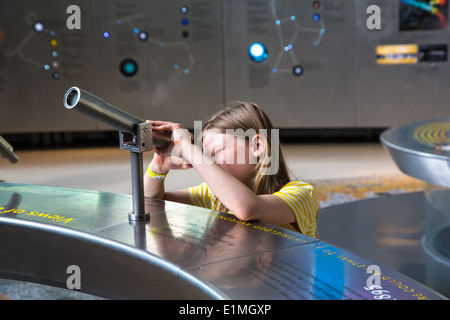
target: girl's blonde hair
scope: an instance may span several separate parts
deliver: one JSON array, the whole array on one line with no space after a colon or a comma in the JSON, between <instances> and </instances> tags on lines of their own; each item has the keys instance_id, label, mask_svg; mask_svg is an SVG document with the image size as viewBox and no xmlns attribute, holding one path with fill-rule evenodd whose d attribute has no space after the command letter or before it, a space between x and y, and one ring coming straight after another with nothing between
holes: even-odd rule
<instances>
[{"instance_id":1,"label":"girl's blonde hair","mask_svg":"<svg viewBox=\"0 0 450 320\"><path fill-rule=\"evenodd\" d=\"M259 135L266 140L266 150L262 158L258 159L254 174L255 178L253 190L256 195L265 194L272 194L278 191L286 184L290 181L289 173L282 153L279 141L274 141L277 143L272 143L272 139L279 139L278 134L275 133L273 125L266 113L255 103L237 101L233 103L225 109L215 114L203 127L203 133L207 130L213 129L222 133L226 133L226 130L237 130L241 129L245 132L252 128L257 134L266 129L267 134ZM278 171L273 174L267 174L268 170L272 164L269 160L273 154L278 158ZM225 206L222 204L219 211L227 211ZM279 150L271 150L272 146L276 146Z\"/></svg>"}]
</instances>

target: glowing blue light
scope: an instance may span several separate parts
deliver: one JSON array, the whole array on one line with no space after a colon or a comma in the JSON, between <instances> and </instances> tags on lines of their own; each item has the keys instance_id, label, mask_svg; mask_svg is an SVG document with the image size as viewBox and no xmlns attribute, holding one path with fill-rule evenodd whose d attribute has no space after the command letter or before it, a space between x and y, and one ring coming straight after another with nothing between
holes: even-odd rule
<instances>
[{"instance_id":1,"label":"glowing blue light","mask_svg":"<svg viewBox=\"0 0 450 320\"><path fill-rule=\"evenodd\" d=\"M124 76L130 77L134 75L138 72L138 66L136 61L132 59L126 59L122 61L120 65L120 70Z\"/></svg>"},{"instance_id":2,"label":"glowing blue light","mask_svg":"<svg viewBox=\"0 0 450 320\"><path fill-rule=\"evenodd\" d=\"M301 76L303 74L304 70L302 66L300 65L295 65L292 69L293 74L296 76Z\"/></svg>"},{"instance_id":3,"label":"glowing blue light","mask_svg":"<svg viewBox=\"0 0 450 320\"><path fill-rule=\"evenodd\" d=\"M50 35L54 37L56 34L56 32L54 31L50 31Z\"/></svg>"},{"instance_id":4,"label":"glowing blue light","mask_svg":"<svg viewBox=\"0 0 450 320\"><path fill-rule=\"evenodd\" d=\"M186 26L187 25L189 24L189 20L187 18L183 18L181 21L182 25Z\"/></svg>"},{"instance_id":5,"label":"glowing blue light","mask_svg":"<svg viewBox=\"0 0 450 320\"><path fill-rule=\"evenodd\" d=\"M141 41L146 41L148 38L148 33L144 31L141 31L138 36Z\"/></svg>"},{"instance_id":6,"label":"glowing blue light","mask_svg":"<svg viewBox=\"0 0 450 320\"><path fill-rule=\"evenodd\" d=\"M50 68L50 67L47 63L45 66L44 64L44 69L47 70L51 69Z\"/></svg>"},{"instance_id":7,"label":"glowing blue light","mask_svg":"<svg viewBox=\"0 0 450 320\"><path fill-rule=\"evenodd\" d=\"M43 32L45 28L43 23L41 21L37 21L33 23L33 27L34 31L35 31L39 33Z\"/></svg>"},{"instance_id":8,"label":"glowing blue light","mask_svg":"<svg viewBox=\"0 0 450 320\"><path fill-rule=\"evenodd\" d=\"M255 62L261 62L267 59L268 57L268 53L266 48L263 44L259 43L254 43L252 44L251 44L248 51L249 53L250 58Z\"/></svg>"},{"instance_id":9,"label":"glowing blue light","mask_svg":"<svg viewBox=\"0 0 450 320\"><path fill-rule=\"evenodd\" d=\"M184 6L181 6L180 11L181 13L186 14L187 14L189 10L187 6L186 5L182 5Z\"/></svg>"},{"instance_id":10,"label":"glowing blue light","mask_svg":"<svg viewBox=\"0 0 450 320\"><path fill-rule=\"evenodd\" d=\"M317 20L318 22L321 18L320 14L317 13L313 15L313 21L317 22Z\"/></svg>"},{"instance_id":11,"label":"glowing blue light","mask_svg":"<svg viewBox=\"0 0 450 320\"><path fill-rule=\"evenodd\" d=\"M185 74L189 74L189 69L185 69L184 72Z\"/></svg>"},{"instance_id":12,"label":"glowing blue light","mask_svg":"<svg viewBox=\"0 0 450 320\"><path fill-rule=\"evenodd\" d=\"M132 74L134 73L136 69L136 65L131 62L127 62L129 63L124 64L123 69L126 74Z\"/></svg>"},{"instance_id":13,"label":"glowing blue light","mask_svg":"<svg viewBox=\"0 0 450 320\"><path fill-rule=\"evenodd\" d=\"M137 34L139 33L139 29L138 28L134 28L134 33Z\"/></svg>"},{"instance_id":14,"label":"glowing blue light","mask_svg":"<svg viewBox=\"0 0 450 320\"><path fill-rule=\"evenodd\" d=\"M273 68L272 71L272 73L277 73L277 69L275 68Z\"/></svg>"},{"instance_id":15,"label":"glowing blue light","mask_svg":"<svg viewBox=\"0 0 450 320\"><path fill-rule=\"evenodd\" d=\"M175 64L174 67L174 69L178 70L179 69L179 65L177 64Z\"/></svg>"},{"instance_id":16,"label":"glowing blue light","mask_svg":"<svg viewBox=\"0 0 450 320\"><path fill-rule=\"evenodd\" d=\"M296 18L295 15L293 15L290 17L291 21L295 21Z\"/></svg>"},{"instance_id":17,"label":"glowing blue light","mask_svg":"<svg viewBox=\"0 0 450 320\"><path fill-rule=\"evenodd\" d=\"M275 21L276 25L280 25L281 21L280 23L280 20L277 20Z\"/></svg>"},{"instance_id":18,"label":"glowing blue light","mask_svg":"<svg viewBox=\"0 0 450 320\"><path fill-rule=\"evenodd\" d=\"M103 37L105 38L109 38L110 37L110 33L106 31L103 33Z\"/></svg>"}]
</instances>

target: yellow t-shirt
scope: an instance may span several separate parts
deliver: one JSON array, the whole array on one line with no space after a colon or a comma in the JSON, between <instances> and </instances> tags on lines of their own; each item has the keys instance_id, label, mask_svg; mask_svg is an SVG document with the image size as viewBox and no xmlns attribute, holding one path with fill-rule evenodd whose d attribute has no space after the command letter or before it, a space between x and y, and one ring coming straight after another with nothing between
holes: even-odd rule
<instances>
[{"instance_id":1,"label":"yellow t-shirt","mask_svg":"<svg viewBox=\"0 0 450 320\"><path fill-rule=\"evenodd\" d=\"M305 182L297 181L292 181L282 187L279 191L272 194L280 198L290 207L294 214L296 222L289 224L281 224L278 226L298 232L311 237L316 237L316 217L319 206L319 202L313 186ZM192 204L198 206L218 211L220 207L221 203L208 186L204 182L202 184L194 187L188 188L189 197Z\"/></svg>"}]
</instances>

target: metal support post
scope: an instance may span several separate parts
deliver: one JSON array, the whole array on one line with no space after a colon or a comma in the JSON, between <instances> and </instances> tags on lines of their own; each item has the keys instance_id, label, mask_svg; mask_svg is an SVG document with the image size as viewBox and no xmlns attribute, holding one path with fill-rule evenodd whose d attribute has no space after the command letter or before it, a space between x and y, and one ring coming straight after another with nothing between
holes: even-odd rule
<instances>
[{"instance_id":1,"label":"metal support post","mask_svg":"<svg viewBox=\"0 0 450 320\"><path fill-rule=\"evenodd\" d=\"M143 154L135 152L130 152L131 156L131 170L132 184L133 206L133 212L129 213L129 220L135 221L142 220L149 220L149 213L145 211L144 191L143 182Z\"/></svg>"}]
</instances>

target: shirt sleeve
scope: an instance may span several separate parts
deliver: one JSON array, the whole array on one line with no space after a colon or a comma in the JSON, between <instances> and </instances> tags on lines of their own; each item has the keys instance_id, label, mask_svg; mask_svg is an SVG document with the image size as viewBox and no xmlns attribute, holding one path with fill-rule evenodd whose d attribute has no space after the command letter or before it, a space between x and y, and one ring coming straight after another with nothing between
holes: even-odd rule
<instances>
[{"instance_id":1,"label":"shirt sleeve","mask_svg":"<svg viewBox=\"0 0 450 320\"><path fill-rule=\"evenodd\" d=\"M319 201L312 185L304 182L294 181L287 184L274 194L283 200L291 209L295 217L295 223L290 225L280 225L283 227L293 230L293 227L303 234L314 238L316 234L316 218L319 207Z\"/></svg>"},{"instance_id":2,"label":"shirt sleeve","mask_svg":"<svg viewBox=\"0 0 450 320\"><path fill-rule=\"evenodd\" d=\"M193 205L205 208L211 208L211 202L210 191L206 183L205 183L200 184L200 185L188 188L188 192L190 200Z\"/></svg>"}]
</instances>

